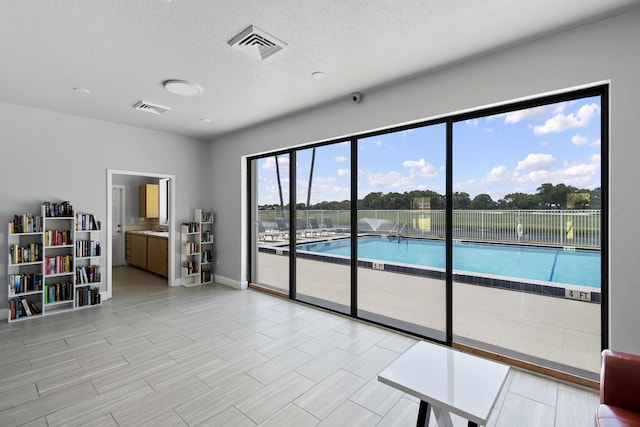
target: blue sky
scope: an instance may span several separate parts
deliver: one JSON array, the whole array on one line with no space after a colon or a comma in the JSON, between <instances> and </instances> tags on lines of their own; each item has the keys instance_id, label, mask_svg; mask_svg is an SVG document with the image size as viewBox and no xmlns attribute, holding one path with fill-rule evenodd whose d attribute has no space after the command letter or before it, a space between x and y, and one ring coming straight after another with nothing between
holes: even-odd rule
<instances>
[{"instance_id":1,"label":"blue sky","mask_svg":"<svg viewBox=\"0 0 640 427\"><path fill-rule=\"evenodd\" d=\"M600 97L595 97L560 103L455 123L453 130L453 171L454 191L467 192L472 197L486 192L496 201L513 192L534 193L542 183L565 184L580 188L592 189L600 186L600 128L601 124ZM418 189L445 193L445 124L431 126L367 138L358 140L358 197L362 198L370 192L403 192ZM349 199L350 159L350 143L339 143L317 148L312 188L311 203ZM274 157L258 160L258 205L279 203ZM297 203L306 202L312 149L298 151L297 166ZM278 157L286 205L288 196L289 158Z\"/></svg>"}]
</instances>

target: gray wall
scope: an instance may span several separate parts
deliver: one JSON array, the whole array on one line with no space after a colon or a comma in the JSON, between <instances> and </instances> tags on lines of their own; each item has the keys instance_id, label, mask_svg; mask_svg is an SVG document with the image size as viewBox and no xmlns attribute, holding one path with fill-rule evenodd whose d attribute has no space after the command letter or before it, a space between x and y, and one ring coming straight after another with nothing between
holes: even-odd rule
<instances>
[{"instance_id":1,"label":"gray wall","mask_svg":"<svg viewBox=\"0 0 640 427\"><path fill-rule=\"evenodd\" d=\"M0 137L2 164L0 168L0 241L7 242L7 223L14 214L27 213L39 214L41 202L69 200L77 211L93 213L103 224L102 241L106 240L107 198L107 169L169 174L176 176L176 224L192 220L194 208L211 206L211 192L202 172L209 170L208 161L211 143L184 137L16 105L0 103ZM3 243L0 247L0 276L7 278L7 245ZM0 289L0 310L7 307L7 287L3 285ZM179 250L180 240L178 236L175 243L176 263L179 264ZM106 256L102 255L101 264L106 269ZM180 271L176 264L176 274Z\"/></svg>"},{"instance_id":2,"label":"gray wall","mask_svg":"<svg viewBox=\"0 0 640 427\"><path fill-rule=\"evenodd\" d=\"M637 52L637 43L640 38L640 12L635 12L487 55L436 72L364 92L362 104L352 104L347 95L336 103L271 122L215 140L211 154L212 190L217 218L218 242L225 242L223 250L217 250L220 263L216 274L241 283L247 280L246 256L245 173L243 156L343 136L418 119L427 118L597 82L610 80L611 111L610 184L610 335L613 348L640 353L640 334L636 325L640 324L640 285L636 279L638 264L637 248L640 238L636 224L640 203L640 198L635 196L640 176L638 162L636 107L640 99L640 57Z\"/></svg>"}]
</instances>

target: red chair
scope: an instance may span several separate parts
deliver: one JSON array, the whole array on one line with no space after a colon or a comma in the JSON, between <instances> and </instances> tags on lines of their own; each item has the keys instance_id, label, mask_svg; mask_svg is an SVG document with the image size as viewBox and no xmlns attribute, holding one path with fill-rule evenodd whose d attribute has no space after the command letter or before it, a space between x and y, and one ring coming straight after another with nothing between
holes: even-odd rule
<instances>
[{"instance_id":1,"label":"red chair","mask_svg":"<svg viewBox=\"0 0 640 427\"><path fill-rule=\"evenodd\" d=\"M595 427L629 427L640 426L640 356L616 351L604 350L602 354L602 365L600 383L600 404L597 408L595 416Z\"/></svg>"}]
</instances>

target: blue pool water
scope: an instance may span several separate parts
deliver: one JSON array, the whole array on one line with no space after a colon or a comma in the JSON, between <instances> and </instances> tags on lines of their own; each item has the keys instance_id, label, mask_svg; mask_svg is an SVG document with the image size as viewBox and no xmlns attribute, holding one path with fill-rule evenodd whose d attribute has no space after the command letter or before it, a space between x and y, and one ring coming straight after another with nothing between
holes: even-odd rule
<instances>
[{"instance_id":1,"label":"blue pool water","mask_svg":"<svg viewBox=\"0 0 640 427\"><path fill-rule=\"evenodd\" d=\"M482 273L502 276L600 288L600 251L570 251L555 248L456 242L453 247L453 264L454 272ZM358 243L358 255L360 259L378 260L384 263L400 263L445 269L445 247L443 241L412 239L391 240L385 237L360 237ZM350 256L350 239L336 240L298 245L298 250L346 256Z\"/></svg>"}]
</instances>

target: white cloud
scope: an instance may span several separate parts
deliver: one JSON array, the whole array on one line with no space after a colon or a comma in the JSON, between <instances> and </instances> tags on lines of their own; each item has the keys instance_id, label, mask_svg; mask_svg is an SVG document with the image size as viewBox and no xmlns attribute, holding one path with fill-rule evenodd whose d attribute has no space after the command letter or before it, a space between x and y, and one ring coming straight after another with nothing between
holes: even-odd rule
<instances>
[{"instance_id":1,"label":"white cloud","mask_svg":"<svg viewBox=\"0 0 640 427\"><path fill-rule=\"evenodd\" d=\"M414 160L407 160L403 162L403 168L409 168L411 174L416 174L426 179L429 178L433 178L438 176L438 171L433 165L422 158L416 161Z\"/></svg>"},{"instance_id":2,"label":"white cloud","mask_svg":"<svg viewBox=\"0 0 640 427\"><path fill-rule=\"evenodd\" d=\"M599 137L598 139L594 141L589 145L592 146L601 146L601 140Z\"/></svg>"},{"instance_id":3,"label":"white cloud","mask_svg":"<svg viewBox=\"0 0 640 427\"><path fill-rule=\"evenodd\" d=\"M541 107L537 107L516 111L510 112L505 114L505 123L509 124L513 124L525 120L535 120L544 117L547 111L547 107L543 106Z\"/></svg>"},{"instance_id":4,"label":"white cloud","mask_svg":"<svg viewBox=\"0 0 640 427\"><path fill-rule=\"evenodd\" d=\"M572 113L567 115L560 113L547 120L544 125L540 125L534 126L533 130L535 135L544 135L555 132L561 132L570 129L582 127L586 126L590 121L594 115L598 113L600 108L596 103L582 105L576 114Z\"/></svg>"},{"instance_id":5,"label":"white cloud","mask_svg":"<svg viewBox=\"0 0 640 427\"><path fill-rule=\"evenodd\" d=\"M590 164L576 164L565 167L562 172L564 176L568 178L572 178L584 176L590 176L598 170L599 166L600 165L592 163Z\"/></svg>"},{"instance_id":6,"label":"white cloud","mask_svg":"<svg viewBox=\"0 0 640 427\"><path fill-rule=\"evenodd\" d=\"M373 143L377 146L381 146L382 144L382 140L377 140Z\"/></svg>"},{"instance_id":7,"label":"white cloud","mask_svg":"<svg viewBox=\"0 0 640 427\"><path fill-rule=\"evenodd\" d=\"M315 186L316 184L321 185L333 184L337 181L336 178L330 177L314 177L313 180L313 185Z\"/></svg>"},{"instance_id":8,"label":"white cloud","mask_svg":"<svg viewBox=\"0 0 640 427\"><path fill-rule=\"evenodd\" d=\"M390 171L385 173L367 173L367 179L370 185L374 187L383 187L392 188L407 187L412 185L413 181L412 177L406 176L396 171Z\"/></svg>"},{"instance_id":9,"label":"white cloud","mask_svg":"<svg viewBox=\"0 0 640 427\"><path fill-rule=\"evenodd\" d=\"M278 166L281 173L289 170L289 166L290 162L288 157L278 157ZM270 170L275 172L276 170L275 156L267 158L262 166L262 169Z\"/></svg>"},{"instance_id":10,"label":"white cloud","mask_svg":"<svg viewBox=\"0 0 640 427\"><path fill-rule=\"evenodd\" d=\"M585 137L578 134L577 134L572 137L572 143L577 146L581 146L587 143L588 142L588 138Z\"/></svg>"},{"instance_id":11,"label":"white cloud","mask_svg":"<svg viewBox=\"0 0 640 427\"><path fill-rule=\"evenodd\" d=\"M338 176L349 176L350 174L350 169L338 169Z\"/></svg>"},{"instance_id":12,"label":"white cloud","mask_svg":"<svg viewBox=\"0 0 640 427\"><path fill-rule=\"evenodd\" d=\"M413 160L405 160L403 163L403 167L408 168L424 167L427 163L422 157L421 159L417 161Z\"/></svg>"},{"instance_id":13,"label":"white cloud","mask_svg":"<svg viewBox=\"0 0 640 427\"><path fill-rule=\"evenodd\" d=\"M486 180L490 182L498 181L502 181L508 178L509 174L507 168L504 166L495 166L486 176Z\"/></svg>"},{"instance_id":14,"label":"white cloud","mask_svg":"<svg viewBox=\"0 0 640 427\"><path fill-rule=\"evenodd\" d=\"M555 163L556 159L552 155L548 154L539 153L535 154L531 153L523 160L519 161L516 170L521 170L525 169L532 170L542 170L547 169Z\"/></svg>"},{"instance_id":15,"label":"white cloud","mask_svg":"<svg viewBox=\"0 0 640 427\"><path fill-rule=\"evenodd\" d=\"M347 159L347 157L345 156L336 156L335 159L336 162L339 163L344 163Z\"/></svg>"},{"instance_id":16,"label":"white cloud","mask_svg":"<svg viewBox=\"0 0 640 427\"><path fill-rule=\"evenodd\" d=\"M601 155L599 154L595 154L591 156L589 160L593 163L597 163L599 164L601 160Z\"/></svg>"}]
</instances>

